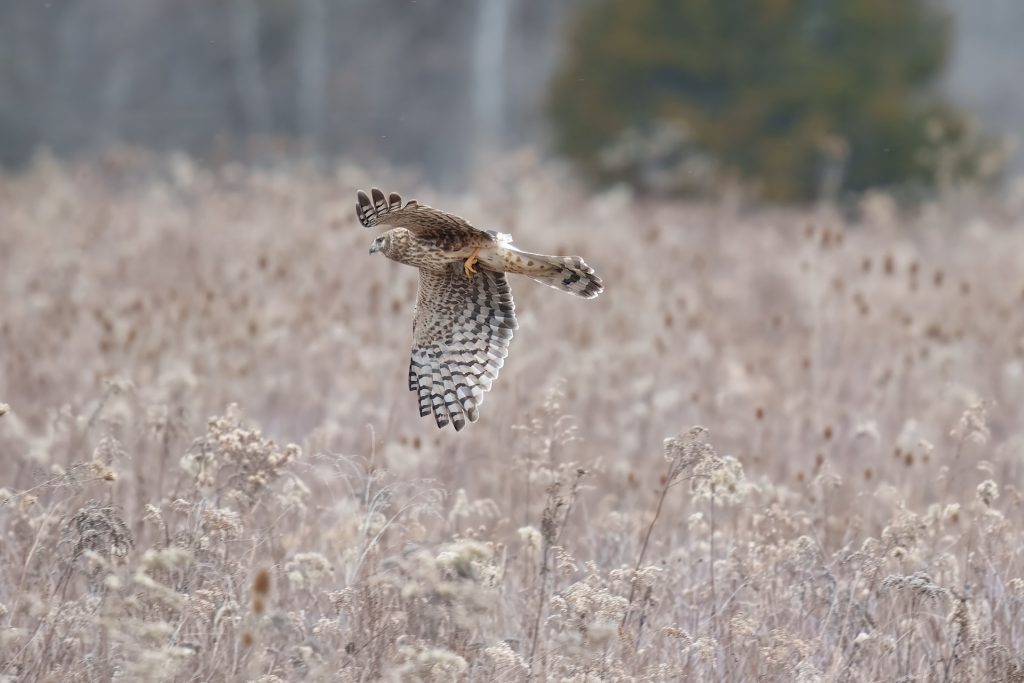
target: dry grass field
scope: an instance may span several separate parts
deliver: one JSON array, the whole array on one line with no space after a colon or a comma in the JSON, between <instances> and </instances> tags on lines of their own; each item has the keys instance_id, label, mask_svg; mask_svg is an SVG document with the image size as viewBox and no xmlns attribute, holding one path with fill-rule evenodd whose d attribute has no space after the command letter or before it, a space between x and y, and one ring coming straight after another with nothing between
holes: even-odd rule
<instances>
[{"instance_id":1,"label":"dry grass field","mask_svg":"<svg viewBox=\"0 0 1024 683\"><path fill-rule=\"evenodd\" d=\"M1024 227L1020 202L954 197L901 214L885 195L866 197L855 221L830 212L640 201L621 191L590 196L558 172L522 158L479 180L473 195L445 197L408 174L343 168L324 174L301 168L204 170L180 158L147 161L123 152L84 166L41 160L28 172L0 178L0 414L0 681L908 681L1022 681L1024 674ZM479 421L457 434L420 418L406 382L416 271L366 253L373 234L354 221L354 192L373 184L457 212L482 226L511 232L527 250L582 254L604 279L606 294L585 302L518 278L512 281L521 327Z\"/></svg>"}]
</instances>

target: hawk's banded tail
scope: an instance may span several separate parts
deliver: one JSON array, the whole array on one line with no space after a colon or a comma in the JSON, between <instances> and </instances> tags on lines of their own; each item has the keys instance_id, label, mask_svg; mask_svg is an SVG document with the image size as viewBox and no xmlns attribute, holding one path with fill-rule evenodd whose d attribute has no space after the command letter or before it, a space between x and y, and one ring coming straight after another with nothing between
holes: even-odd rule
<instances>
[{"instance_id":1,"label":"hawk's banded tail","mask_svg":"<svg viewBox=\"0 0 1024 683\"><path fill-rule=\"evenodd\" d=\"M593 270L578 256L560 256L536 254L522 251L514 247L508 247L508 253L505 260L506 272L525 275L538 282L586 299L594 298L603 291L603 284L600 278L595 275Z\"/></svg>"}]
</instances>

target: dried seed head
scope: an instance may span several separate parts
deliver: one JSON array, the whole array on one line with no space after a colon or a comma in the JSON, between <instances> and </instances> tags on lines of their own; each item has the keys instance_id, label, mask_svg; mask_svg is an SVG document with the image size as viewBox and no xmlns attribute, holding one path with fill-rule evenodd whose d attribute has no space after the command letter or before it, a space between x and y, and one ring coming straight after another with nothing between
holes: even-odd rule
<instances>
[{"instance_id":1,"label":"dried seed head","mask_svg":"<svg viewBox=\"0 0 1024 683\"><path fill-rule=\"evenodd\" d=\"M932 582L931 578L926 573L918 571L911 575L888 575L882 582L882 588L891 590L908 591L924 597L933 599L947 594L948 590Z\"/></svg>"},{"instance_id":2,"label":"dried seed head","mask_svg":"<svg viewBox=\"0 0 1024 683\"><path fill-rule=\"evenodd\" d=\"M966 597L958 596L956 604L948 620L957 628L959 638L970 647L977 641L977 624Z\"/></svg>"},{"instance_id":3,"label":"dried seed head","mask_svg":"<svg viewBox=\"0 0 1024 683\"><path fill-rule=\"evenodd\" d=\"M979 484L976 490L977 498L987 507L991 507L995 501L999 499L999 488L995 481L990 479Z\"/></svg>"},{"instance_id":4,"label":"dried seed head","mask_svg":"<svg viewBox=\"0 0 1024 683\"><path fill-rule=\"evenodd\" d=\"M261 568L257 572L254 577L252 585L252 592L256 595L266 596L269 592L271 583L271 579L269 571L265 568Z\"/></svg>"},{"instance_id":5,"label":"dried seed head","mask_svg":"<svg viewBox=\"0 0 1024 683\"><path fill-rule=\"evenodd\" d=\"M953 525L959 524L960 518L960 505L956 503L947 504L943 511L943 518L946 523Z\"/></svg>"},{"instance_id":6,"label":"dried seed head","mask_svg":"<svg viewBox=\"0 0 1024 683\"><path fill-rule=\"evenodd\" d=\"M671 463L669 474L665 483L670 483L676 479L685 471L694 467L704 460L715 455L712 447L706 440L708 430L701 426L694 426L684 435L665 439L663 443L665 460Z\"/></svg>"},{"instance_id":7,"label":"dried seed head","mask_svg":"<svg viewBox=\"0 0 1024 683\"><path fill-rule=\"evenodd\" d=\"M548 544L552 544L557 537L558 529L558 525L555 513L559 506L552 506L550 505L545 507L542 513L541 526L541 534L543 538Z\"/></svg>"},{"instance_id":8,"label":"dried seed head","mask_svg":"<svg viewBox=\"0 0 1024 683\"><path fill-rule=\"evenodd\" d=\"M969 440L980 445L987 443L991 435L988 425L987 404L982 400L971 405L963 412L957 425L949 434L954 438L962 440Z\"/></svg>"},{"instance_id":9,"label":"dried seed head","mask_svg":"<svg viewBox=\"0 0 1024 683\"><path fill-rule=\"evenodd\" d=\"M73 555L76 559L88 550L108 559L112 556L124 557L134 545L133 536L115 508L103 505L96 501L90 501L87 505L80 509L70 522L77 534L77 539L74 545Z\"/></svg>"},{"instance_id":10,"label":"dried seed head","mask_svg":"<svg viewBox=\"0 0 1024 683\"><path fill-rule=\"evenodd\" d=\"M532 526L525 526L518 529L518 534L525 547L538 552L541 548L542 542L542 535L539 530Z\"/></svg>"}]
</instances>

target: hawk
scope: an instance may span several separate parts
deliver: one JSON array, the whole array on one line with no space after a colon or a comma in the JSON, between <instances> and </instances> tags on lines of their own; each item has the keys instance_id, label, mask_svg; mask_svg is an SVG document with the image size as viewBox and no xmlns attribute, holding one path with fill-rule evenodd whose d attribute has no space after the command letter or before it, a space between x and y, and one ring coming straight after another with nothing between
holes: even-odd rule
<instances>
[{"instance_id":1,"label":"hawk","mask_svg":"<svg viewBox=\"0 0 1024 683\"><path fill-rule=\"evenodd\" d=\"M602 282L581 257L544 255L525 252L512 245L510 235L477 229L460 217L410 200L405 206L397 193L385 194L374 187L369 196L360 190L357 194L356 214L364 227L384 225L393 227L375 239L369 249L370 254L380 252L390 259L419 269L419 286L413 324L413 341L409 370L409 389L417 393L421 418L432 414L439 429L451 424L457 432L479 419L479 407L503 365L514 330L518 329L514 304L506 273L522 274L538 282L586 299L595 298L603 289Z\"/></svg>"}]
</instances>

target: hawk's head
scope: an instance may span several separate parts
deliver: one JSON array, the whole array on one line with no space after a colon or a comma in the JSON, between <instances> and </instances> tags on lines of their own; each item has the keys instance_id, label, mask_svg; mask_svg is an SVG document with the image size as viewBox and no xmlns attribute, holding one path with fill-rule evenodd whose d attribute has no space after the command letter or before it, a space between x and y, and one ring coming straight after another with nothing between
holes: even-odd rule
<instances>
[{"instance_id":1,"label":"hawk's head","mask_svg":"<svg viewBox=\"0 0 1024 683\"><path fill-rule=\"evenodd\" d=\"M371 254L379 252L383 254L390 259L402 262L409 250L410 246L408 236L408 231L404 228L394 228L378 236L370 246L369 251Z\"/></svg>"},{"instance_id":2,"label":"hawk's head","mask_svg":"<svg viewBox=\"0 0 1024 683\"><path fill-rule=\"evenodd\" d=\"M370 246L369 253L373 254L383 250L386 255L390 247L390 235L384 234L375 239Z\"/></svg>"}]
</instances>

